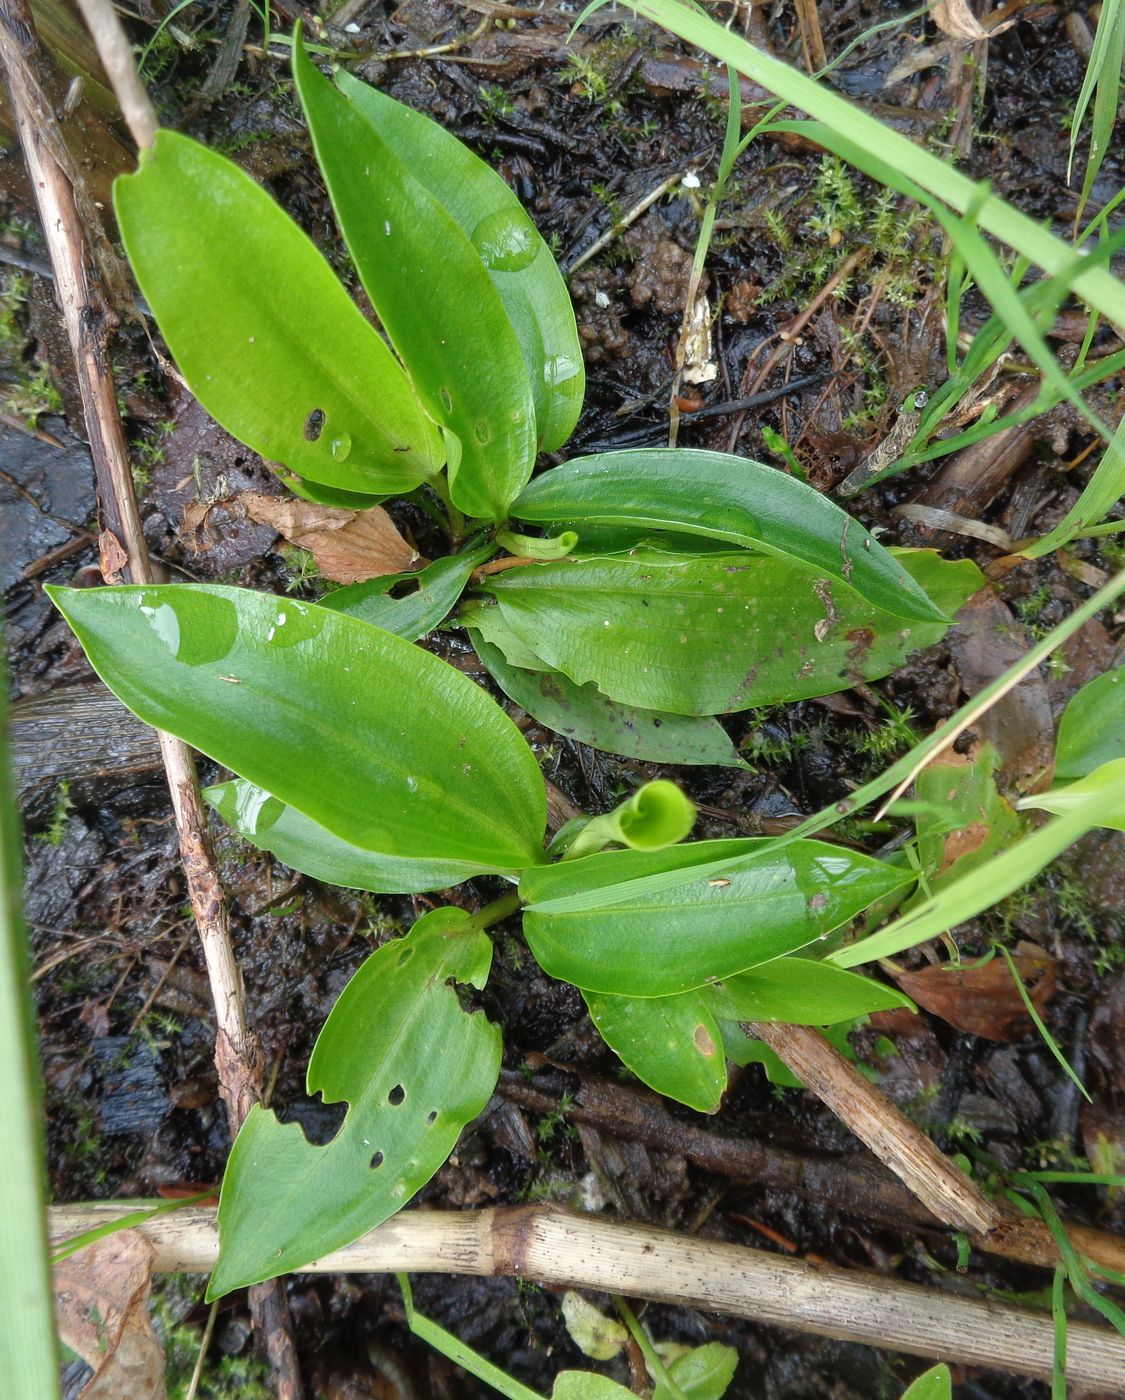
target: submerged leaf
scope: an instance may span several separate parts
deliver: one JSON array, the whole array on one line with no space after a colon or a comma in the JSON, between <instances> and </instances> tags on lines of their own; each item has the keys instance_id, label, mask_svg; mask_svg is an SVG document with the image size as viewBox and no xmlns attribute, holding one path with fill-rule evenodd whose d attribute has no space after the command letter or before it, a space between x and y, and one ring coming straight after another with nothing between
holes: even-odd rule
<instances>
[{"instance_id":1,"label":"submerged leaf","mask_svg":"<svg viewBox=\"0 0 1125 1400\"><path fill-rule=\"evenodd\" d=\"M460 909L437 909L419 920L406 938L383 945L361 967L341 994L317 1041L306 1077L309 1094L321 1093L326 1103L348 1102L348 1111L335 1137L326 1146L313 1146L296 1123L281 1124L272 1112L255 1105L236 1139L226 1170L219 1209L220 1257L207 1294L211 1298L292 1270L359 1237L399 1210L445 1161L463 1127L486 1105L499 1073L502 1035L480 1012L465 1013L450 980L482 988L490 968L491 942Z\"/></svg>"},{"instance_id":2,"label":"submerged leaf","mask_svg":"<svg viewBox=\"0 0 1125 1400\"><path fill-rule=\"evenodd\" d=\"M422 182L466 233L477 250L500 297L523 354L534 396L539 449L551 452L561 447L576 425L584 396L585 378L582 353L569 292L546 243L503 178L450 133L428 117L400 103L341 69L336 76L337 84L405 166Z\"/></svg>"},{"instance_id":3,"label":"submerged leaf","mask_svg":"<svg viewBox=\"0 0 1125 1400\"><path fill-rule=\"evenodd\" d=\"M535 758L515 726L478 686L438 658L374 626L314 605L224 586L172 585L50 591L104 681L140 719L180 737L353 845L395 856L439 862L462 861L514 872L541 859L546 797Z\"/></svg>"},{"instance_id":4,"label":"submerged leaf","mask_svg":"<svg viewBox=\"0 0 1125 1400\"><path fill-rule=\"evenodd\" d=\"M516 518L540 524L592 523L689 533L738 545L778 557L801 561L856 591L870 603L896 617L931 622L948 620L943 608L862 525L825 496L786 473L753 460L700 450L651 448L579 458L540 474L511 508Z\"/></svg>"},{"instance_id":5,"label":"submerged leaf","mask_svg":"<svg viewBox=\"0 0 1125 1400\"><path fill-rule=\"evenodd\" d=\"M656 852L616 851L526 871L521 881L521 893L528 903L523 926L531 951L547 973L587 990L622 996L659 997L682 992L769 961L813 942L914 877L869 857L817 841L798 841L777 852L767 838L700 842ZM710 875L711 868L726 864L722 876Z\"/></svg>"},{"instance_id":6,"label":"submerged leaf","mask_svg":"<svg viewBox=\"0 0 1125 1400\"><path fill-rule=\"evenodd\" d=\"M267 194L231 162L186 137L160 129L154 147L141 153L139 173L116 180L113 203L133 271L190 389L221 425L263 457L281 462L307 480L372 497L406 493L439 469L443 456L439 436L419 404L405 373L372 326L365 320L311 240Z\"/></svg>"},{"instance_id":7,"label":"submerged leaf","mask_svg":"<svg viewBox=\"0 0 1125 1400\"><path fill-rule=\"evenodd\" d=\"M293 48L293 75L335 211L364 287L430 416L457 439L460 450L449 454L448 471L452 501L469 516L503 521L510 503L530 477L536 449L535 411L528 372L506 311L473 243L439 201L393 152L352 100L323 78L307 57L298 36Z\"/></svg>"}]
</instances>

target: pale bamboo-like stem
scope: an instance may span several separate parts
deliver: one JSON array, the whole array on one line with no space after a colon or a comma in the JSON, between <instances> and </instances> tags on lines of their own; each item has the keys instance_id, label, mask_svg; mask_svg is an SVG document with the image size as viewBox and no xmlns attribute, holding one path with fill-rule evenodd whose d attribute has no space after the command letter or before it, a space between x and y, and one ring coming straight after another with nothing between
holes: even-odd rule
<instances>
[{"instance_id":1,"label":"pale bamboo-like stem","mask_svg":"<svg viewBox=\"0 0 1125 1400\"><path fill-rule=\"evenodd\" d=\"M145 149L153 146L158 125L156 114L139 74L130 43L110 0L77 0L78 7L95 43L100 58L122 111L122 115L138 148Z\"/></svg>"},{"instance_id":2,"label":"pale bamboo-like stem","mask_svg":"<svg viewBox=\"0 0 1125 1400\"><path fill-rule=\"evenodd\" d=\"M81 186L59 138L53 113L30 63L35 49L34 28L22 0L0 0L0 61L9 89L13 116L35 193L65 326L75 362L102 517L99 550L102 573L107 582L151 583L152 578L110 364L106 310L91 269L90 238L77 209L75 191ZM246 1019L244 987L231 943L228 914L214 860L193 755L181 740L162 732L158 735L179 834L182 863L214 999L217 1025L216 1066L233 1138L262 1091L261 1049ZM279 1400L300 1400L302 1389L284 1294L275 1284L255 1291L255 1305L278 1380ZM131 54L109 0L88 0L84 8L96 12L93 33L105 65L139 142L152 136L134 92L123 96L117 84L123 67L131 68L140 88ZM106 35L117 33L126 47L102 48Z\"/></svg>"},{"instance_id":3,"label":"pale bamboo-like stem","mask_svg":"<svg viewBox=\"0 0 1125 1400\"><path fill-rule=\"evenodd\" d=\"M517 1207L461 1212L404 1211L358 1241L303 1267L311 1273L398 1272L517 1277L552 1285L587 1288L689 1306L803 1332L1048 1379L1053 1359L1053 1323L1045 1314L761 1251L543 1207ZM140 1228L155 1250L154 1267L161 1272L209 1272L218 1258L218 1238L214 1207L191 1207L155 1216ZM1118 1395L1125 1374L1125 1338L1106 1328L1071 1322L1068 1327L1068 1378L1074 1383ZM112 1219L125 1208L102 1202L93 1206L52 1208L49 1225L55 1242Z\"/></svg>"}]
</instances>

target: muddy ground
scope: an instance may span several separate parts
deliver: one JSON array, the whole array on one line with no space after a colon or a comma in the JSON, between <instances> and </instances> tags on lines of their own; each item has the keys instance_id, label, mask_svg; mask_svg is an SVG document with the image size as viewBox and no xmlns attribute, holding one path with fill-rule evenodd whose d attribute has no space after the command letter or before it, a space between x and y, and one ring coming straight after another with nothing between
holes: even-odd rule
<instances>
[{"instance_id":1,"label":"muddy ground","mask_svg":"<svg viewBox=\"0 0 1125 1400\"><path fill-rule=\"evenodd\" d=\"M27 898L48 1105L51 1184L57 1201L194 1190L220 1181L228 1140L213 1067L214 1020L178 865L174 827L151 739L103 700L80 651L42 593L43 583L97 583L93 490L73 381L26 189L12 151L0 152L5 294L0 553L27 855ZM1045 1298L1046 1276L979 1258L959 1274L950 1240L888 1208L855 1140L807 1093L773 1088L754 1066L740 1075L715 1120L660 1102L626 1076L592 1031L579 994L540 973L514 930L502 931L483 1006L505 1029L505 1073L497 1096L420 1199L435 1208L592 1198L622 1217L879 1271L946 1290ZM818 489L831 490L886 436L907 393L944 377L938 237L920 221L892 245L872 243L877 192L825 170L820 153L799 142L757 141L740 163L708 263L718 377L684 397L680 442L770 459L762 427L784 434ZM323 37L353 52L397 53L451 43L439 57L350 60L355 71L432 114L504 172L567 268L647 192L679 172L713 173L724 121L722 75L621 10L602 10L568 51L572 7L513 11L510 24L483 23L493 7L411 2L394 11L350 1ZM936 1014L884 1017L852 1038L879 1083L947 1149L983 1152L1005 1166L1125 1168L1125 972L1122 968L1122 837L1092 837L984 928L1033 943L1052 964L1047 1024L1095 1094L1087 1108L1033 1030L998 993L983 1022L999 1039L967 1033ZM1121 557L1088 544L1002 574L989 607L878 687L727 722L757 771L678 770L703 813L699 836L783 829L883 767L909 740L878 705L880 695L922 735L1003 667L996 638L1026 641L1062 618ZM955 145L969 170L1036 217L1067 227L1074 214L1065 125L1084 72L1081 29L1063 6L1034 5L987 48L918 66L920 47L942 37L918 19L860 44L834 79L840 89L918 139ZM337 994L373 946L407 927L427 901L366 897L314 885L220 830L219 851L252 1018L264 1045L272 1106L323 1141L339 1114L302 1093L309 1048ZM315 598L319 584L269 529L212 509L202 532L183 528L185 505L246 489L279 490L265 467L206 420L132 323L118 336L117 380L135 452L148 543L168 578L235 581ZM698 191L671 193L571 277L590 383L573 451L664 441L673 356L700 207ZM269 186L349 276L281 57L262 57L257 17L235 78L213 102L203 89L233 15L226 7L190 6L154 42L147 69L163 122L215 144ZM309 1393L340 1400L486 1393L406 1334L397 1288L386 1277L295 1278L288 1286ZM918 1361L664 1307L647 1318L660 1339L729 1341L743 1356L731 1397L897 1397ZM418 1279L417 1305L528 1384L546 1392L557 1369L582 1365L550 1290L513 1281ZM952 507L1020 537L1047 531L1073 502L1090 469L1085 431L1060 409L1025 430L1005 466L965 489ZM1122 661L1120 618L1102 616L1073 639L1060 666L1033 678L1001 724L1012 777L1051 741L1051 720L1081 683ZM529 726L548 778L582 811L604 811L653 768L593 751ZM963 535L928 536L891 512L902 503L952 504L942 462L858 496L853 509L895 543L934 542L987 568L1003 551ZM254 1395L247 1303L238 1295L225 1300L208 1359L210 1394ZM830 55L896 10L856 2L821 15ZM750 37L801 64L801 35L788 6L753 12ZM1061 1187L1058 1199L1071 1218L1121 1229L1121 1195ZM1045 1385L959 1368L959 1396L1043 1397ZM202 1283L167 1289L161 1309L167 1323L202 1321ZM776 339L849 257L852 275L787 342ZM455 632L430 643L489 685ZM1094 208L1122 184L1112 152L1093 195ZM778 1162L809 1167L817 1189L796 1190ZM452 894L473 908L495 895L484 880ZM425 550L426 521L402 511L397 522ZM754 392L773 401L745 412L722 407ZM1092 395L1111 417L1121 384ZM962 314L972 328L986 313L971 297ZM286 0L273 8L279 24L296 17ZM784 350L760 384L766 350ZM156 16L133 30L146 43Z\"/></svg>"}]
</instances>

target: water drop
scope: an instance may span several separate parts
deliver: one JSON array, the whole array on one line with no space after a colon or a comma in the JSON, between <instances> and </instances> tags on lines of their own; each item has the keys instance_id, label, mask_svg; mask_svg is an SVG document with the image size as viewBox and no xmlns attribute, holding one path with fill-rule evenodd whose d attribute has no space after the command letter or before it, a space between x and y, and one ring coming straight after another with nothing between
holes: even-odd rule
<instances>
[{"instance_id":1,"label":"water drop","mask_svg":"<svg viewBox=\"0 0 1125 1400\"><path fill-rule=\"evenodd\" d=\"M344 461L349 456L352 446L352 440L348 432L343 432L331 440L330 449L333 460Z\"/></svg>"},{"instance_id":2,"label":"water drop","mask_svg":"<svg viewBox=\"0 0 1125 1400\"><path fill-rule=\"evenodd\" d=\"M575 377L579 371L578 362L572 357L565 355L553 355L547 357L544 363L543 375L546 385L556 386L567 382Z\"/></svg>"},{"instance_id":3,"label":"water drop","mask_svg":"<svg viewBox=\"0 0 1125 1400\"><path fill-rule=\"evenodd\" d=\"M415 793L418 791L418 780L413 776L407 776L405 781L408 792Z\"/></svg>"},{"instance_id":4,"label":"water drop","mask_svg":"<svg viewBox=\"0 0 1125 1400\"><path fill-rule=\"evenodd\" d=\"M486 267L492 270L517 271L528 266L535 258L538 251L536 230L529 217L521 210L515 211L503 209L486 216L474 228L471 238Z\"/></svg>"},{"instance_id":5,"label":"water drop","mask_svg":"<svg viewBox=\"0 0 1125 1400\"><path fill-rule=\"evenodd\" d=\"M391 232L391 225L389 220L384 222L384 230L385 236L390 236Z\"/></svg>"},{"instance_id":6,"label":"water drop","mask_svg":"<svg viewBox=\"0 0 1125 1400\"><path fill-rule=\"evenodd\" d=\"M611 626L611 620L606 618L603 622L603 626L607 628Z\"/></svg>"},{"instance_id":7,"label":"water drop","mask_svg":"<svg viewBox=\"0 0 1125 1400\"><path fill-rule=\"evenodd\" d=\"M444 409L447 413L452 412L453 404L452 397L448 389L442 388L439 392L439 396Z\"/></svg>"}]
</instances>

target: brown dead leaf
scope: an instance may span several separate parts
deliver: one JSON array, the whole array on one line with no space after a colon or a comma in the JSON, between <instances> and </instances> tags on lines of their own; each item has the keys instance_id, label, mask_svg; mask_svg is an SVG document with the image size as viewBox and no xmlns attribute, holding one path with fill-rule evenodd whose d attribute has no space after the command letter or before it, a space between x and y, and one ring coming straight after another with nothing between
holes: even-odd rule
<instances>
[{"instance_id":1,"label":"brown dead leaf","mask_svg":"<svg viewBox=\"0 0 1125 1400\"><path fill-rule=\"evenodd\" d=\"M326 507L294 498L275 497L253 492L244 492L233 499L252 521L270 526L292 543L311 552L326 577L341 584L354 583L389 574L417 570L427 562L399 534L387 513L378 506L359 511Z\"/></svg>"},{"instance_id":2,"label":"brown dead leaf","mask_svg":"<svg viewBox=\"0 0 1125 1400\"><path fill-rule=\"evenodd\" d=\"M56 1317L62 1340L94 1368L94 1375L82 1392L79 1400L165 1400L164 1354L153 1330L148 1308L153 1248L137 1230L123 1230L96 1242L61 1261L55 1268Z\"/></svg>"},{"instance_id":3,"label":"brown dead leaf","mask_svg":"<svg viewBox=\"0 0 1125 1400\"><path fill-rule=\"evenodd\" d=\"M99 535L99 565L103 578L108 585L123 583L123 575L129 563L128 554L116 536L110 530L102 530Z\"/></svg>"},{"instance_id":4,"label":"brown dead leaf","mask_svg":"<svg viewBox=\"0 0 1125 1400\"><path fill-rule=\"evenodd\" d=\"M953 39L966 43L986 40L1007 30L1016 22L1014 18L986 27L973 13L966 0L937 0L930 12L939 29Z\"/></svg>"},{"instance_id":5,"label":"brown dead leaf","mask_svg":"<svg viewBox=\"0 0 1125 1400\"><path fill-rule=\"evenodd\" d=\"M998 955L982 966L957 969L936 965L913 971L889 969L898 986L922 1007L961 1031L995 1041L1009 1041L1021 1038L1030 1024L1024 1004L1005 959ZM1040 1013L1054 994L1056 981L1054 958L1033 944L1025 942L1019 944L1013 960L1031 1000Z\"/></svg>"}]
</instances>

